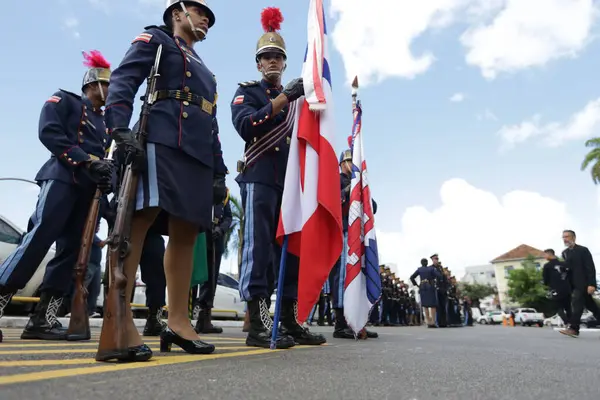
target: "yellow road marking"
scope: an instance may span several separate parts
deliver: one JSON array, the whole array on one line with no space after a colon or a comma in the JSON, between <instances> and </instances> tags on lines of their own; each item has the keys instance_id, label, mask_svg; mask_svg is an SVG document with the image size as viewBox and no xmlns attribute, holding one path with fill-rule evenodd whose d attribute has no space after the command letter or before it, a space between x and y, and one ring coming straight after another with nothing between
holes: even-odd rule
<instances>
[{"instance_id":1,"label":"yellow road marking","mask_svg":"<svg viewBox=\"0 0 600 400\"><path fill-rule=\"evenodd\" d=\"M98 342L76 342L54 341L47 343L39 343L39 340L38 343L26 343L24 344L16 342L5 342L0 345L0 349L11 348L24 348L47 347L70 347L93 346L98 346ZM215 344L234 344L241 343L245 342L245 339L234 339L230 340L226 339L215 340L211 339L206 339L207 342L212 342ZM157 339L153 340L144 340L144 343L149 344L158 344L160 340ZM0 354L2 354L1 350Z\"/></svg>"},{"instance_id":2,"label":"yellow road marking","mask_svg":"<svg viewBox=\"0 0 600 400\"><path fill-rule=\"evenodd\" d=\"M40 354L53 354L86 353L92 353L96 351L96 347L85 349L59 349L37 350L14 350L0 351L0 355ZM226 344L241 344L238 342L222 342L217 345ZM152 350L157 352L159 351L159 347L151 346ZM223 349L227 348L227 346L217 346L217 349ZM178 348L175 345L174 348Z\"/></svg>"},{"instance_id":3,"label":"yellow road marking","mask_svg":"<svg viewBox=\"0 0 600 400\"><path fill-rule=\"evenodd\" d=\"M28 383L37 381L69 377L127 370L162 366L187 363L197 361L201 361L224 358L228 358L279 352L283 350L257 349L259 350L252 350L218 354L202 355L189 355L158 357L145 362L122 364L115 364L92 367L86 367L45 371L12 375L8 376L0 377L0 385L20 383Z\"/></svg>"},{"instance_id":4,"label":"yellow road marking","mask_svg":"<svg viewBox=\"0 0 600 400\"><path fill-rule=\"evenodd\" d=\"M77 365L90 364L105 365L90 357L89 358L71 359L62 359L26 360L4 361L0 361L0 368L7 367L27 367L48 366L63 365L61 366L72 365ZM239 350L248 349L248 346L234 346L232 347L224 347L218 348L215 350ZM163 358L166 356L153 356L157 359ZM224 353L216 353L220 355Z\"/></svg>"}]
</instances>

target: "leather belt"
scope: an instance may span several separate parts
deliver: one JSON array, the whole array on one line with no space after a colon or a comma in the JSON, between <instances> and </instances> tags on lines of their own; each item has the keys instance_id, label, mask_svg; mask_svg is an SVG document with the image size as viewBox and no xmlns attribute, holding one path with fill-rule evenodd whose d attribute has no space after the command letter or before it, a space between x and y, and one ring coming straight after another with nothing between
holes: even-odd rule
<instances>
[{"instance_id":1,"label":"leather belt","mask_svg":"<svg viewBox=\"0 0 600 400\"><path fill-rule=\"evenodd\" d=\"M200 96L193 93L179 90L157 90L153 95L154 101L157 101L167 99L175 99L180 101L184 101L198 106L205 112L210 115L213 115L213 111L214 107L213 103Z\"/></svg>"}]
</instances>

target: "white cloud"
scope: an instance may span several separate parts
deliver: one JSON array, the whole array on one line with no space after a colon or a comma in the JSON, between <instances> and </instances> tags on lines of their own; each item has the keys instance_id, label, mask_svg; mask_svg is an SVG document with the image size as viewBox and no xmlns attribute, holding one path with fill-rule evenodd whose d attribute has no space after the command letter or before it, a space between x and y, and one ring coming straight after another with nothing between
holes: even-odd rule
<instances>
[{"instance_id":1,"label":"white cloud","mask_svg":"<svg viewBox=\"0 0 600 400\"><path fill-rule=\"evenodd\" d=\"M77 18L73 17L68 17L70 18L66 18L63 22L63 29L64 29L70 32L75 38L79 38L80 34L78 30L79 25L79 21Z\"/></svg>"},{"instance_id":2,"label":"white cloud","mask_svg":"<svg viewBox=\"0 0 600 400\"><path fill-rule=\"evenodd\" d=\"M499 119L498 118L491 110L487 109L482 113L481 114L477 114L477 120L482 121L487 120L496 121Z\"/></svg>"},{"instance_id":3,"label":"white cloud","mask_svg":"<svg viewBox=\"0 0 600 400\"><path fill-rule=\"evenodd\" d=\"M493 79L500 72L510 72L530 67L543 65L554 59L565 57L575 57L589 42L592 26L596 16L596 7L592 0L506 0L504 7L489 24L479 24L467 30L461 37L461 42L468 50L466 60L468 64L479 67L486 78Z\"/></svg>"},{"instance_id":4,"label":"white cloud","mask_svg":"<svg viewBox=\"0 0 600 400\"><path fill-rule=\"evenodd\" d=\"M465 100L465 94L460 92L452 95L449 99L452 102L461 102Z\"/></svg>"},{"instance_id":5,"label":"white cloud","mask_svg":"<svg viewBox=\"0 0 600 400\"><path fill-rule=\"evenodd\" d=\"M498 135L502 138L505 148L509 148L519 143L535 138L541 138L542 143L548 146L555 147L572 140L579 140L586 139L598 134L600 127L600 98L591 101L581 110L575 113L570 117L568 122L561 123L556 121L543 123L541 114L537 114L519 124L504 126L499 130Z\"/></svg>"},{"instance_id":6,"label":"white cloud","mask_svg":"<svg viewBox=\"0 0 600 400\"><path fill-rule=\"evenodd\" d=\"M413 78L424 72L431 66L435 59L431 51L425 51L420 54L415 54L411 43L429 29L436 27L443 27L451 22L454 11L468 0L434 0L419 2L388 0L372 0L367 8L364 1L356 0L331 0L331 14L337 20L331 34L333 42L344 60L348 81L358 74L362 86L378 82L391 77Z\"/></svg>"},{"instance_id":7,"label":"white cloud","mask_svg":"<svg viewBox=\"0 0 600 400\"><path fill-rule=\"evenodd\" d=\"M439 253L441 261L460 279L466 266L485 264L496 257L521 244L527 244L542 249L550 247L562 249L561 236L562 230L569 227L577 231L582 242L591 243L591 239L579 226L568 213L566 204L532 191L516 190L498 197L492 193L475 187L462 179L450 179L442 184L440 191L441 205L433 210L429 210L422 206L414 206L406 209L398 222L399 232L377 232L380 263L395 263L398 267L397 275L406 280L417 268L422 257L428 258L432 253Z\"/></svg>"},{"instance_id":8,"label":"white cloud","mask_svg":"<svg viewBox=\"0 0 600 400\"><path fill-rule=\"evenodd\" d=\"M466 51L466 64L478 67L486 78L492 79L502 72L512 72L522 69L543 65L552 60L564 57L574 57L589 43L592 26L596 18L596 6L592 0L432 0L424 2L411 2L392 0L372 0L368 8L360 0L331 0L331 13L336 21L332 34L333 43L341 54L344 61L348 81L358 75L364 85L376 83L388 78L399 77L411 79L428 70L435 60L434 54L428 49L416 53L413 49L414 41L429 31L441 29L456 24L466 24L467 28L459 38Z\"/></svg>"}]
</instances>

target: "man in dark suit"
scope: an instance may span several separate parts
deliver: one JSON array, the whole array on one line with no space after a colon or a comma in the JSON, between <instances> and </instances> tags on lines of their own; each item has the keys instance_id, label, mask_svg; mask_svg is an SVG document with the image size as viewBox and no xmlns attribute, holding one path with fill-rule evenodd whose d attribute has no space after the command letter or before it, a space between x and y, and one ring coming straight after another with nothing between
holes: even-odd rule
<instances>
[{"instance_id":1,"label":"man in dark suit","mask_svg":"<svg viewBox=\"0 0 600 400\"><path fill-rule=\"evenodd\" d=\"M600 309L591 296L596 290L596 272L594 262L591 254L587 247L582 246L575 243L576 235L574 231L570 230L565 230L562 235L563 241L567 248L563 251L562 256L568 269L572 288L572 313L569 327L560 331L560 333L576 338L579 334L579 329L581 317L585 308L592 312L597 319L600 319Z\"/></svg>"}]
</instances>

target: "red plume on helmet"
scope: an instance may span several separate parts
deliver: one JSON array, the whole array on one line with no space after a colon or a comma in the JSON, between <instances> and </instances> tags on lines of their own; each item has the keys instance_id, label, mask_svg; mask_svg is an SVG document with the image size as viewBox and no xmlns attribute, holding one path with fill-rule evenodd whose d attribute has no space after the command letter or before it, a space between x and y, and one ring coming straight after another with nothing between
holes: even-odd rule
<instances>
[{"instance_id":1,"label":"red plume on helmet","mask_svg":"<svg viewBox=\"0 0 600 400\"><path fill-rule=\"evenodd\" d=\"M275 32L279 30L284 19L280 9L276 7L269 7L262 10L261 17L261 23L263 28L265 32Z\"/></svg>"},{"instance_id":2,"label":"red plume on helmet","mask_svg":"<svg viewBox=\"0 0 600 400\"><path fill-rule=\"evenodd\" d=\"M84 60L83 65L91 68L103 68L110 69L110 64L98 50L93 50L89 53L83 52Z\"/></svg>"}]
</instances>

